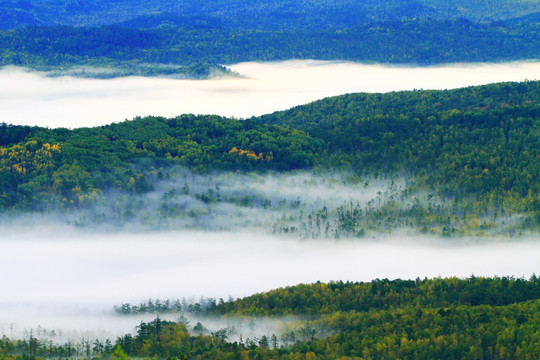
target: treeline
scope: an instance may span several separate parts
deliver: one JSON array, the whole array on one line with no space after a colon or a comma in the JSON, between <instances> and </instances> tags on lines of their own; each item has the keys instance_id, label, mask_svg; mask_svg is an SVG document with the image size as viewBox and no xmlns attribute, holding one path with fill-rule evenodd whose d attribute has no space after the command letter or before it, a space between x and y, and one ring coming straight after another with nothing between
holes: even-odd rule
<instances>
[{"instance_id":1,"label":"treeline","mask_svg":"<svg viewBox=\"0 0 540 360\"><path fill-rule=\"evenodd\" d=\"M218 303L217 300L213 298L207 298L201 297L200 301L187 301L184 297L182 300L178 299L153 299L155 300L150 299L137 305L126 303L124 303L118 306L116 304L113 309L116 314L123 315L150 314L159 314L182 313L184 312L198 314L207 314L212 311L215 311L216 307L226 302L221 298ZM232 298L226 301L232 301Z\"/></svg>"},{"instance_id":2,"label":"treeline","mask_svg":"<svg viewBox=\"0 0 540 360\"><path fill-rule=\"evenodd\" d=\"M192 66L198 64L228 64L246 61L271 61L293 59L345 60L373 63L415 64L433 64L463 62L490 62L535 59L539 56L538 22L522 23L476 23L463 19L442 20L420 19L403 20L363 24L345 29L324 29L299 31L185 27L139 29L114 25L88 28L62 26L44 27L32 27L0 31L0 65L25 66L42 70L53 70L63 67L86 66L118 68L117 73L129 75L129 71L143 75L167 74L173 71L161 65L152 67L148 64L164 64L180 66ZM189 68L179 67L177 72L188 74Z\"/></svg>"},{"instance_id":3,"label":"treeline","mask_svg":"<svg viewBox=\"0 0 540 360\"><path fill-rule=\"evenodd\" d=\"M444 308L452 306L476 306L480 305L501 306L540 298L540 278L534 275L530 279L503 277L486 278L473 276L465 279L454 278L443 278L407 280L399 280L377 279L370 282L339 282L304 284L273 290L234 301L222 302L207 311L212 313L259 316L303 315L316 316L338 312L368 312L374 309L388 309L398 307Z\"/></svg>"},{"instance_id":4,"label":"treeline","mask_svg":"<svg viewBox=\"0 0 540 360\"><path fill-rule=\"evenodd\" d=\"M486 278L473 276L463 279L458 277L408 280L375 279L370 282L349 282L337 281L325 283L302 284L278 289L236 300L230 299L201 298L198 302L189 302L184 299L150 299L137 305L127 303L113 307L116 314L127 315L152 313L159 314L187 312L202 315L219 315L261 317L299 316L311 319L338 312L368 312L374 309L389 309L397 307L412 306L427 308L444 308L452 306L477 306L481 305L502 306L540 298L540 279L535 274L528 279L511 277L500 277Z\"/></svg>"},{"instance_id":5,"label":"treeline","mask_svg":"<svg viewBox=\"0 0 540 360\"><path fill-rule=\"evenodd\" d=\"M224 66L205 63L194 63L190 65L155 64L143 63L137 60L129 61L120 61L108 59L93 59L78 65L76 64L66 64L62 67L48 66L34 66L34 70L44 70L47 77L56 77L69 76L83 78L87 78L106 79L129 76L165 77L177 79L195 79L197 80L227 76L230 77L236 77L239 75Z\"/></svg>"},{"instance_id":6,"label":"treeline","mask_svg":"<svg viewBox=\"0 0 540 360\"><path fill-rule=\"evenodd\" d=\"M163 320L158 317L150 322L141 322L134 334L126 334L113 341L109 339L85 339L57 344L45 337L38 339L31 330L26 339L12 340L4 336L0 341L0 359L15 359L63 357L127 359L133 357L193 359L293 359L304 360L350 358L416 359L421 358L454 359L534 359L540 356L538 328L540 324L539 279L533 275L529 280L517 278L479 278L473 276L467 279L377 280L367 283L318 283L284 288L219 305L214 309L227 311L227 315L252 313L262 315L310 314L309 320L299 320L288 324L282 332L246 338L229 328L207 331L199 321L193 328L183 316L176 322Z\"/></svg>"}]
</instances>

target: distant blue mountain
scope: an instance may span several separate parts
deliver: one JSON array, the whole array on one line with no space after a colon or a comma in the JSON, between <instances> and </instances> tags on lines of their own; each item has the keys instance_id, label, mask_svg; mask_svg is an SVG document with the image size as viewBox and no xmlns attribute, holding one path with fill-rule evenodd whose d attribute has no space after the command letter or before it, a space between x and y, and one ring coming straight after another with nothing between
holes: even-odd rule
<instances>
[{"instance_id":1,"label":"distant blue mountain","mask_svg":"<svg viewBox=\"0 0 540 360\"><path fill-rule=\"evenodd\" d=\"M372 22L413 19L417 18L434 19L466 18L472 21L486 21L505 20L540 12L540 3L526 0L507 1L491 0L481 2L473 0L465 0L453 2L445 0L397 0L391 1L369 0L195 0L155 0L151 1L135 0L0 0L0 28L5 29L37 25L97 26L124 23L131 27L139 24L143 27L167 24L175 26L189 26L245 28L268 30L316 29L340 29Z\"/></svg>"},{"instance_id":2,"label":"distant blue mountain","mask_svg":"<svg viewBox=\"0 0 540 360\"><path fill-rule=\"evenodd\" d=\"M208 0L0 0L0 66L9 65L24 66L42 70L63 71L67 68L81 65L104 68L115 68L118 75L190 75L199 78L213 69L223 70L215 64L225 65L245 61L274 61L294 59L344 60L361 62L421 65L462 62L491 62L540 59L540 2L525 0L504 1L500 0L475 1L419 0Z\"/></svg>"}]
</instances>

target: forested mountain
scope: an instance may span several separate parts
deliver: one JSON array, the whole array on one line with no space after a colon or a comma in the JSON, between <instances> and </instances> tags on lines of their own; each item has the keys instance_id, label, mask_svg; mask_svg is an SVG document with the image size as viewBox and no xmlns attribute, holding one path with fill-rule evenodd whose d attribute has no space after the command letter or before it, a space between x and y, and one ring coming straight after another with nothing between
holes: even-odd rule
<instances>
[{"instance_id":1,"label":"forested mountain","mask_svg":"<svg viewBox=\"0 0 540 360\"><path fill-rule=\"evenodd\" d=\"M540 90L538 81L518 83L506 83L444 91L408 91L383 94L351 94L326 99L285 111L262 116L261 122L298 129L307 132L310 136L324 140L330 154L346 154L350 156L348 164L360 172L372 170L386 171L399 170L426 177L426 182L439 188L456 186L468 192L479 193L496 189L500 194L517 191L524 197L529 192L538 193L538 182L534 175L539 171L538 150L540 146L539 112L538 103ZM518 170L519 174L511 174L510 169ZM450 184L450 179L456 180L460 183Z\"/></svg>"},{"instance_id":2,"label":"forested mountain","mask_svg":"<svg viewBox=\"0 0 540 360\"><path fill-rule=\"evenodd\" d=\"M209 310L234 314L271 315L288 323L281 332L243 338L232 326L209 332L202 323L212 318L203 318L196 324L191 324L182 314L177 321L165 321L158 316L153 320L139 323L134 334L126 334L115 339L84 339L79 343L52 344L42 332L22 340L14 341L4 336L0 341L0 357L5 360L50 357L108 358L125 360L131 357L194 359L297 359L302 360L350 358L365 359L381 358L388 359L533 359L540 356L538 328L540 324L539 279L533 275L529 280L512 278L479 278L473 276L467 279L447 278L407 280L375 280L368 283L319 283L295 286L254 295L246 298L215 305ZM248 320L255 328L260 318L252 317ZM297 313L296 319L282 317Z\"/></svg>"},{"instance_id":3,"label":"forested mountain","mask_svg":"<svg viewBox=\"0 0 540 360\"><path fill-rule=\"evenodd\" d=\"M457 4L441 1L298 1L223 1L110 1L29 1L5 0L0 3L0 65L16 65L42 70L59 70L83 65L116 70L105 72L75 72L70 74L95 77L137 75L191 76L196 78L212 76L213 72L200 68L246 61L270 61L295 59L344 60L383 63L399 63L421 65L461 62L493 62L532 59L538 59L540 46L538 14L540 9L534 2L521 0L505 1L492 0L487 2L461 1Z\"/></svg>"},{"instance_id":4,"label":"forested mountain","mask_svg":"<svg viewBox=\"0 0 540 360\"><path fill-rule=\"evenodd\" d=\"M185 1L163 0L142 1L138 0L90 0L86 1L72 0L2 0L0 4L1 24L2 28L12 28L33 25L62 25L85 26L105 25L127 21L146 16L158 17L168 13L195 19L201 16L219 19L232 27L267 29L288 29L343 28L363 23L411 18L430 18L434 19L465 18L475 21L491 21L515 18L540 11L540 7L534 1L520 0L491 0L482 2L465 0L451 2L440 0L433 1L423 0L414 1L410 0L385 1L371 0L338 0L329 2L322 0L301 1L293 0L280 1L270 0L253 1L243 0L231 2L226 0Z\"/></svg>"},{"instance_id":5,"label":"forested mountain","mask_svg":"<svg viewBox=\"0 0 540 360\"><path fill-rule=\"evenodd\" d=\"M226 28L186 27L139 29L114 26L91 28L57 27L33 27L0 32L0 64L25 66L46 69L63 66L88 65L97 67L148 64L165 64L183 66L200 63L225 64L247 61L271 61L291 59L345 60L384 63L433 64L459 62L505 61L538 58L540 45L537 21L528 25L518 24L476 24L466 20L414 20L409 20L366 24L339 30L301 31L238 30Z\"/></svg>"},{"instance_id":6,"label":"forested mountain","mask_svg":"<svg viewBox=\"0 0 540 360\"><path fill-rule=\"evenodd\" d=\"M6 125L0 126L0 204L5 211L17 209L35 211L84 208L90 206L111 189L128 194L141 194L151 191L173 165L182 165L196 172L209 172L214 170L241 171L286 171L298 169L350 171L363 178L407 179L407 184L400 187L393 183L372 202L365 204L347 203L332 210L322 203L319 208L306 208L307 213L276 225L274 231L287 232L301 230L304 237L335 236L362 236L367 231L387 231L398 228L411 228L448 235L468 234L468 230L486 230L515 231L516 227L506 228L510 222L522 229L538 229L540 210L540 131L539 84L535 81L504 83L442 91L410 91L381 94L351 94L326 99L292 109L242 121L213 116L184 115L171 119L147 117L101 127L70 130ZM209 193L197 195L209 202L226 201ZM520 221L506 221L517 215ZM248 201L243 206L255 206Z\"/></svg>"},{"instance_id":7,"label":"forested mountain","mask_svg":"<svg viewBox=\"0 0 540 360\"><path fill-rule=\"evenodd\" d=\"M3 124L0 128L1 149L0 172L3 207L55 209L59 206L80 206L109 188L140 193L149 191L152 187L147 178L157 173L152 171L156 166L180 164L198 171L209 171L214 169L245 170L288 170L311 167L324 148L321 140L311 138L302 132L250 121L240 121L214 116L183 115L172 119L147 117L101 127L70 130L14 126Z\"/></svg>"}]
</instances>

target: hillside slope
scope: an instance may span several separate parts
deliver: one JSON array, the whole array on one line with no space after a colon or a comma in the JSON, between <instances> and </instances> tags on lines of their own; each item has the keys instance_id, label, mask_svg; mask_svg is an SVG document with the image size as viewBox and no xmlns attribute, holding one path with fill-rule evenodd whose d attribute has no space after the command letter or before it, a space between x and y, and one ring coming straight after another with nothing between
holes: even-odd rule
<instances>
[{"instance_id":1,"label":"hillside slope","mask_svg":"<svg viewBox=\"0 0 540 360\"><path fill-rule=\"evenodd\" d=\"M412 91L383 94L352 94L326 99L285 111L242 121L213 116L184 115L171 119L148 117L106 126L73 130L3 125L0 129L0 204L4 209L45 210L83 208L98 200L109 190L135 195L150 192L173 165L182 165L196 172L227 171L266 171L315 170L319 173L334 172L351 172L368 183L370 179L392 179L392 184L372 202L365 204L348 203L332 210L326 207L306 209L310 218L326 219L314 229L300 218L277 226L276 231L303 230L306 237L318 237L320 232L361 236L366 231L385 231L402 227L409 227L446 234L464 234L463 229L493 229L538 229L540 210L540 82L503 83L444 91ZM396 186L394 181L405 178L405 187Z\"/></svg>"}]
</instances>

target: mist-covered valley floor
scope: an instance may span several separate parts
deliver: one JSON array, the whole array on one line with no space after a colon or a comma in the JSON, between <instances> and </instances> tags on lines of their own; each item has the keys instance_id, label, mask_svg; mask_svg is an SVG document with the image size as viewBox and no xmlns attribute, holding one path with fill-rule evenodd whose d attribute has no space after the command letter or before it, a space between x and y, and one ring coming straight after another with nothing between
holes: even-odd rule
<instances>
[{"instance_id":1,"label":"mist-covered valley floor","mask_svg":"<svg viewBox=\"0 0 540 360\"><path fill-rule=\"evenodd\" d=\"M540 247L535 238L500 243L457 245L431 237L391 236L365 240L301 240L270 235L255 231L170 231L139 233L89 232L71 227L40 227L21 230L7 230L1 241L0 269L4 275L1 286L2 297L0 330L9 337L12 325L20 336L22 331L40 327L80 336L93 332L117 335L131 332L140 321L152 319L152 315L145 314L127 318L114 315L112 306L124 303L136 304L149 298L185 298L189 301L197 301L200 296L228 299L241 297L285 286L320 281L370 281L375 278L408 279L459 276L504 276L529 277L538 270ZM198 320L213 331L227 326L227 319L213 323L209 319L192 319L193 326ZM246 329L244 336L251 334Z\"/></svg>"},{"instance_id":2,"label":"mist-covered valley floor","mask_svg":"<svg viewBox=\"0 0 540 360\"><path fill-rule=\"evenodd\" d=\"M529 277L539 269L540 245L534 235L506 236L503 231L491 233L478 229L469 236L438 237L434 231L419 232L417 228L398 227L390 222L377 221L381 211L398 202L403 209L423 208L432 211L451 211L452 207L430 194L409 192L406 177L387 178L365 177L342 172L320 174L312 172L256 173L218 172L201 175L181 167L150 170L154 190L143 195L131 195L121 192L104 194L92 207L55 214L20 214L2 218L0 272L7 275L1 281L0 330L3 335L25 338L30 330L48 329L64 335L53 340L92 338L111 338L132 332L141 320L150 321L153 315L119 316L113 312L113 306L125 303L135 304L150 298L170 299L183 298L193 303L201 297L221 299L237 298L294 284L336 281L370 281L377 278L406 279L442 277L493 276ZM227 328L232 339L283 333L294 319L261 322L259 326L246 326L246 319L196 317L188 313L192 327L199 321L211 332ZM512 223L513 219L498 219L498 229ZM177 320L178 314L163 317L168 320ZM348 227L354 216L354 227Z\"/></svg>"}]
</instances>

